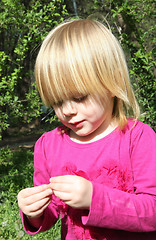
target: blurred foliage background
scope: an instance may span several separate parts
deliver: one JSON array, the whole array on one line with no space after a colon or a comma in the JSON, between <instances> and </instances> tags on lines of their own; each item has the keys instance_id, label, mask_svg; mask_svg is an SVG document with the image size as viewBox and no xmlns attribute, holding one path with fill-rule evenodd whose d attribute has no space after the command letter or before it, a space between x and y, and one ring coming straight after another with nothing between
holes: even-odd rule
<instances>
[{"instance_id":1,"label":"blurred foliage background","mask_svg":"<svg viewBox=\"0 0 156 240\"><path fill-rule=\"evenodd\" d=\"M20 218L16 197L20 189L33 186L32 178L33 176L33 148L27 149L18 147L14 148L2 147L5 140L14 137L12 141L16 141L15 137L30 135L31 139L35 133L39 135L44 131L54 128L59 124L54 112L50 109L46 109L43 105L36 88L34 76L34 63L42 41L49 31L55 26L67 19L72 18L83 18L90 17L102 21L106 26L108 22L113 32L119 40L125 52L129 68L131 79L136 96L141 108L142 113L141 120L149 125L156 131L156 85L155 49L156 45L155 36L155 4L153 0L49 0L1 0L0 7L0 140L0 175L1 179L0 188L0 240L37 239L60 239L60 222L47 232L36 236L30 236L24 233Z\"/></svg>"},{"instance_id":2,"label":"blurred foliage background","mask_svg":"<svg viewBox=\"0 0 156 240\"><path fill-rule=\"evenodd\" d=\"M156 82L155 80L156 72L154 56L155 48L155 17L154 19L155 4L153 0L117 0L113 1L109 0L79 0L75 1L69 0L1 0L0 11L0 134L3 138L9 134L9 130L15 128L17 133L23 126L30 125L43 114L41 109L42 104L36 88L33 71L34 71L34 63L42 41L49 31L55 26L66 19L74 17L85 18L89 16L96 19L101 20L105 24L108 22L113 32L117 36L124 49L130 70L131 80L139 103L143 114L141 120L149 124L155 129L156 115Z\"/></svg>"}]
</instances>

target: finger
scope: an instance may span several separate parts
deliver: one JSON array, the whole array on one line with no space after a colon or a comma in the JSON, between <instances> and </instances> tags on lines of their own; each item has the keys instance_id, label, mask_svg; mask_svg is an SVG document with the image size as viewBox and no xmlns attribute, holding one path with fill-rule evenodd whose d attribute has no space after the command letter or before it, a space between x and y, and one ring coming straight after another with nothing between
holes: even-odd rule
<instances>
[{"instance_id":1,"label":"finger","mask_svg":"<svg viewBox=\"0 0 156 240\"><path fill-rule=\"evenodd\" d=\"M64 192L54 191L55 196L62 200L62 201L66 202L67 201L71 201L71 194L69 193Z\"/></svg>"},{"instance_id":2,"label":"finger","mask_svg":"<svg viewBox=\"0 0 156 240\"><path fill-rule=\"evenodd\" d=\"M49 188L41 192L37 192L37 193L32 195L28 197L23 199L23 203L25 203L25 205L30 205L36 202L38 202L50 196L51 196L53 191Z\"/></svg>"},{"instance_id":3,"label":"finger","mask_svg":"<svg viewBox=\"0 0 156 240\"><path fill-rule=\"evenodd\" d=\"M19 194L24 198L29 197L31 195L44 191L50 186L46 184L45 184L43 185L42 185L34 187L28 188L21 190Z\"/></svg>"},{"instance_id":4,"label":"finger","mask_svg":"<svg viewBox=\"0 0 156 240\"><path fill-rule=\"evenodd\" d=\"M61 183L65 182L66 177L64 176L56 176L58 177L54 177L50 178L50 183Z\"/></svg>"},{"instance_id":5,"label":"finger","mask_svg":"<svg viewBox=\"0 0 156 240\"><path fill-rule=\"evenodd\" d=\"M32 211L30 211L27 215L25 212L26 215L32 218L35 217L42 215L44 211L48 206L51 202L51 200L48 200L50 201L46 201L48 202L40 208L36 210Z\"/></svg>"},{"instance_id":6,"label":"finger","mask_svg":"<svg viewBox=\"0 0 156 240\"><path fill-rule=\"evenodd\" d=\"M50 183L66 183L64 182L68 183L72 183L73 182L75 178L80 178L78 176L72 175L65 175L63 176L59 176L50 178Z\"/></svg>"},{"instance_id":7,"label":"finger","mask_svg":"<svg viewBox=\"0 0 156 240\"><path fill-rule=\"evenodd\" d=\"M54 192L54 190L62 192L71 192L72 188L71 184L69 183L56 183L52 182L54 183L50 183L50 187Z\"/></svg>"},{"instance_id":8,"label":"finger","mask_svg":"<svg viewBox=\"0 0 156 240\"><path fill-rule=\"evenodd\" d=\"M47 197L45 198L40 200L31 204L32 205L26 205L25 207L25 211L30 212L35 212L42 208L46 205L47 205L48 202L51 202L52 198L53 197Z\"/></svg>"}]
</instances>

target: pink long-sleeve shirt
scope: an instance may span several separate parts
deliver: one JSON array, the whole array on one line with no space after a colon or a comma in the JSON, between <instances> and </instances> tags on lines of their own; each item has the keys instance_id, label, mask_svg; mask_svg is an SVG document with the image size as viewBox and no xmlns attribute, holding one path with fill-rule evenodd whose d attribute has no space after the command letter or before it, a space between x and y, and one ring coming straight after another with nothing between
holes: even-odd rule
<instances>
[{"instance_id":1,"label":"pink long-sleeve shirt","mask_svg":"<svg viewBox=\"0 0 156 240\"><path fill-rule=\"evenodd\" d=\"M22 219L25 230L28 234L35 234L42 231L45 231L55 224L60 214L62 224L61 229L61 239L71 240L82 239L115 240L156 240L156 134L149 126L138 121L134 126L134 121L129 119L126 128L122 131L116 129L102 139L90 143L82 144L72 141L69 137L68 133L61 127L55 129L42 135L35 145L34 162L35 171L34 172L34 185L48 184L51 177L69 174L81 176L91 181L93 185L93 193L90 211L71 208L53 195L52 201L45 211L43 221L39 229L36 229L30 226L25 217L21 212Z\"/></svg>"}]
</instances>

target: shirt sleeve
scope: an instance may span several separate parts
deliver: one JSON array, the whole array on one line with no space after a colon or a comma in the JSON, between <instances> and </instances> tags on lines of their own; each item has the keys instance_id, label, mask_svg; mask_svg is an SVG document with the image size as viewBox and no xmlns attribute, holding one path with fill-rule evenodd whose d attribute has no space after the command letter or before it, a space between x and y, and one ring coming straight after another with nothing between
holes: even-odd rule
<instances>
[{"instance_id":1,"label":"shirt sleeve","mask_svg":"<svg viewBox=\"0 0 156 240\"><path fill-rule=\"evenodd\" d=\"M130 150L132 171L133 175L133 179L134 193L125 192L117 189L113 189L98 183L93 182L93 191L91 207L88 216L83 216L82 221L84 225L122 230L134 232L145 232L156 231L156 134L149 126L144 124L139 130L132 131L130 142Z\"/></svg>"},{"instance_id":2,"label":"shirt sleeve","mask_svg":"<svg viewBox=\"0 0 156 240\"><path fill-rule=\"evenodd\" d=\"M48 167L45 150L45 146L46 142L45 138L45 134L43 134L36 143L35 145L34 156L34 175L33 180L34 182L34 186L38 186L44 184L49 184L50 175L48 172ZM55 201L54 202L52 197L52 201L49 205L45 210L44 212L43 219L42 223L39 229L36 229L34 228L29 224L27 219L25 215L21 212L20 212L24 229L27 233L32 235L37 233L45 231L49 229L55 224L58 219L59 215Z\"/></svg>"}]
</instances>

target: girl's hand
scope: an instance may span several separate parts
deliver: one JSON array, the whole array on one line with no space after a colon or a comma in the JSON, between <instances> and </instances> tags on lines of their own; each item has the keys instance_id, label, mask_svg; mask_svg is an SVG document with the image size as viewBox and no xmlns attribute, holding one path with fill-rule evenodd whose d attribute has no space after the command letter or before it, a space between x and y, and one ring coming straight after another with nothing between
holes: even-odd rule
<instances>
[{"instance_id":1,"label":"girl's hand","mask_svg":"<svg viewBox=\"0 0 156 240\"><path fill-rule=\"evenodd\" d=\"M63 176L53 177L50 179L50 186L52 189L55 195L68 205L74 208L86 209L90 209L91 202L92 196L92 183L84 178L78 176L72 175L67 175Z\"/></svg>"},{"instance_id":2,"label":"girl's hand","mask_svg":"<svg viewBox=\"0 0 156 240\"><path fill-rule=\"evenodd\" d=\"M29 218L37 218L41 217L44 211L51 201L52 194L52 190L49 187L49 185L40 185L40 186L29 188L24 189L19 192L17 198L19 207L24 214Z\"/></svg>"}]
</instances>

